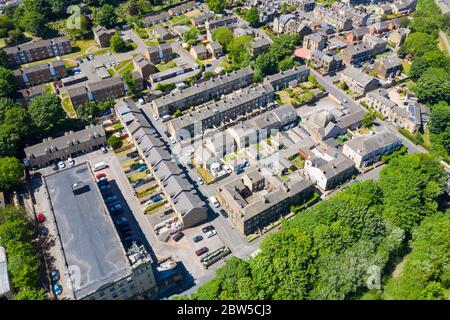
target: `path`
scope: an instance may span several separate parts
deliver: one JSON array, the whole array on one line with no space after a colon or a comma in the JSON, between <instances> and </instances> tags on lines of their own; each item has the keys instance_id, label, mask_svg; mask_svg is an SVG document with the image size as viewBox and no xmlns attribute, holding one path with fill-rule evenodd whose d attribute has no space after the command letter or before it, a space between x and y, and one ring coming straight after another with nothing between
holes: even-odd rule
<instances>
[{"instance_id":1,"label":"path","mask_svg":"<svg viewBox=\"0 0 450 320\"><path fill-rule=\"evenodd\" d=\"M446 47L447 55L450 55L450 43L449 43L447 35L441 30L440 29L439 34L440 38L442 39L445 46Z\"/></svg>"}]
</instances>

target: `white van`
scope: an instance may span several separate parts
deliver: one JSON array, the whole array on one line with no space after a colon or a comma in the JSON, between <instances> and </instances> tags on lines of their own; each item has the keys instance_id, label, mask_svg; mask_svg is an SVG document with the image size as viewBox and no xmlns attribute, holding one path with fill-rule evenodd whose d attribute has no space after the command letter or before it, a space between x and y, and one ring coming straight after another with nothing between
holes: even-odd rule
<instances>
[{"instance_id":1,"label":"white van","mask_svg":"<svg viewBox=\"0 0 450 320\"><path fill-rule=\"evenodd\" d=\"M104 162L100 162L96 164L95 163L94 170L94 171L98 171L108 167L108 165Z\"/></svg>"},{"instance_id":2,"label":"white van","mask_svg":"<svg viewBox=\"0 0 450 320\"><path fill-rule=\"evenodd\" d=\"M213 196L212 195L209 199L212 204L215 208L218 208L220 205L217 199Z\"/></svg>"}]
</instances>

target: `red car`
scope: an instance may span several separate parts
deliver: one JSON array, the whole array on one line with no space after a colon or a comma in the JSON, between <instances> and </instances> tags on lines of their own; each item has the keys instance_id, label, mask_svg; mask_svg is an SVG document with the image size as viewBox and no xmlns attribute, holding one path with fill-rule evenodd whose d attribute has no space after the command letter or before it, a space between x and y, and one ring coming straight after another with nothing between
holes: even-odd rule
<instances>
[{"instance_id":1,"label":"red car","mask_svg":"<svg viewBox=\"0 0 450 320\"><path fill-rule=\"evenodd\" d=\"M44 214L40 212L39 214L38 212L37 219L39 223L42 223L46 221L44 220L46 220L44 215L42 215Z\"/></svg>"},{"instance_id":2,"label":"red car","mask_svg":"<svg viewBox=\"0 0 450 320\"><path fill-rule=\"evenodd\" d=\"M99 179L106 177L106 174L104 173L100 173L96 175L96 178Z\"/></svg>"},{"instance_id":3,"label":"red car","mask_svg":"<svg viewBox=\"0 0 450 320\"><path fill-rule=\"evenodd\" d=\"M208 252L210 250L206 247L203 247L199 249L195 252L197 256L200 256Z\"/></svg>"}]
</instances>

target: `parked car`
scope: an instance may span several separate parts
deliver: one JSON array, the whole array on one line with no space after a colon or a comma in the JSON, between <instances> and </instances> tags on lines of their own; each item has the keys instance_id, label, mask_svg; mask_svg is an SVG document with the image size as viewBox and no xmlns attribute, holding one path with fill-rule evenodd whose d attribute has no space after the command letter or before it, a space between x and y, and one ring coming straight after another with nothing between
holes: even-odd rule
<instances>
[{"instance_id":1,"label":"parked car","mask_svg":"<svg viewBox=\"0 0 450 320\"><path fill-rule=\"evenodd\" d=\"M97 183L100 187L101 186L107 185L109 183L107 178L105 177L103 177L101 178L97 181Z\"/></svg>"},{"instance_id":2,"label":"parked car","mask_svg":"<svg viewBox=\"0 0 450 320\"><path fill-rule=\"evenodd\" d=\"M143 179L140 179L136 180L136 181L132 183L132 187L135 188L144 183L146 181Z\"/></svg>"},{"instance_id":3,"label":"parked car","mask_svg":"<svg viewBox=\"0 0 450 320\"><path fill-rule=\"evenodd\" d=\"M132 235L125 237L124 240L126 242L132 241L136 240L134 236Z\"/></svg>"},{"instance_id":4,"label":"parked car","mask_svg":"<svg viewBox=\"0 0 450 320\"><path fill-rule=\"evenodd\" d=\"M54 282L60 281L59 280L59 274L57 270L56 269L52 269L51 272L51 277Z\"/></svg>"},{"instance_id":5,"label":"parked car","mask_svg":"<svg viewBox=\"0 0 450 320\"><path fill-rule=\"evenodd\" d=\"M131 235L133 235L133 231L130 229L131 230L121 231L123 237L133 236Z\"/></svg>"},{"instance_id":6,"label":"parked car","mask_svg":"<svg viewBox=\"0 0 450 320\"><path fill-rule=\"evenodd\" d=\"M106 191L111 189L111 185L107 184L103 185L99 187L101 191Z\"/></svg>"},{"instance_id":7,"label":"parked car","mask_svg":"<svg viewBox=\"0 0 450 320\"><path fill-rule=\"evenodd\" d=\"M117 225L121 225L127 223L127 219L125 217L121 217L117 219L116 218L115 222Z\"/></svg>"},{"instance_id":8,"label":"parked car","mask_svg":"<svg viewBox=\"0 0 450 320\"><path fill-rule=\"evenodd\" d=\"M201 177L197 177L197 180L200 185L203 185L204 183L203 179Z\"/></svg>"},{"instance_id":9,"label":"parked car","mask_svg":"<svg viewBox=\"0 0 450 320\"><path fill-rule=\"evenodd\" d=\"M42 212L39 212L37 216L37 219L39 223L41 223L45 222L46 218L45 220L45 217Z\"/></svg>"},{"instance_id":10,"label":"parked car","mask_svg":"<svg viewBox=\"0 0 450 320\"><path fill-rule=\"evenodd\" d=\"M173 237L174 241L178 242L184 235L181 231L179 231L173 235Z\"/></svg>"},{"instance_id":11,"label":"parked car","mask_svg":"<svg viewBox=\"0 0 450 320\"><path fill-rule=\"evenodd\" d=\"M142 165L139 163L134 163L130 165L130 169L133 170L139 169L138 168Z\"/></svg>"},{"instance_id":12,"label":"parked car","mask_svg":"<svg viewBox=\"0 0 450 320\"><path fill-rule=\"evenodd\" d=\"M153 117L156 122L159 118L159 116L157 114L153 114Z\"/></svg>"},{"instance_id":13,"label":"parked car","mask_svg":"<svg viewBox=\"0 0 450 320\"><path fill-rule=\"evenodd\" d=\"M58 164L56 163L54 163L52 167L53 170L56 171L59 169Z\"/></svg>"},{"instance_id":14,"label":"parked car","mask_svg":"<svg viewBox=\"0 0 450 320\"><path fill-rule=\"evenodd\" d=\"M62 287L58 284L54 284L53 287L54 292L57 296L58 295L62 294Z\"/></svg>"},{"instance_id":15,"label":"parked car","mask_svg":"<svg viewBox=\"0 0 450 320\"><path fill-rule=\"evenodd\" d=\"M123 208L122 208L121 204L115 204L117 205L112 205L114 206L109 207L109 211L113 214L118 214L123 212Z\"/></svg>"},{"instance_id":16,"label":"parked car","mask_svg":"<svg viewBox=\"0 0 450 320\"><path fill-rule=\"evenodd\" d=\"M170 140L173 145L174 143L175 145L176 141L174 137L170 137Z\"/></svg>"},{"instance_id":17,"label":"parked car","mask_svg":"<svg viewBox=\"0 0 450 320\"><path fill-rule=\"evenodd\" d=\"M123 233L127 232L132 230L129 224L125 224L121 226L119 226L120 231Z\"/></svg>"},{"instance_id":18,"label":"parked car","mask_svg":"<svg viewBox=\"0 0 450 320\"><path fill-rule=\"evenodd\" d=\"M42 227L40 231L40 234L42 238L43 238L47 237L48 233L48 229L46 227Z\"/></svg>"},{"instance_id":19,"label":"parked car","mask_svg":"<svg viewBox=\"0 0 450 320\"><path fill-rule=\"evenodd\" d=\"M203 247L201 248L196 251L195 252L197 256L200 256L208 252L210 250L206 247Z\"/></svg>"},{"instance_id":20,"label":"parked car","mask_svg":"<svg viewBox=\"0 0 450 320\"><path fill-rule=\"evenodd\" d=\"M228 165L224 165L223 167L226 172L230 174L234 171L229 167L231 166Z\"/></svg>"},{"instance_id":21,"label":"parked car","mask_svg":"<svg viewBox=\"0 0 450 320\"><path fill-rule=\"evenodd\" d=\"M212 205L216 208L217 208L221 205L220 204L217 199L213 196L212 195L209 199Z\"/></svg>"},{"instance_id":22,"label":"parked car","mask_svg":"<svg viewBox=\"0 0 450 320\"><path fill-rule=\"evenodd\" d=\"M143 165L137 169L137 171L142 172L147 170L149 168L145 165Z\"/></svg>"},{"instance_id":23,"label":"parked car","mask_svg":"<svg viewBox=\"0 0 450 320\"><path fill-rule=\"evenodd\" d=\"M204 239L203 238L201 235L198 235L193 238L194 243L196 243Z\"/></svg>"},{"instance_id":24,"label":"parked car","mask_svg":"<svg viewBox=\"0 0 450 320\"><path fill-rule=\"evenodd\" d=\"M107 204L115 202L117 200L117 196L113 195L105 199L105 203L107 203Z\"/></svg>"},{"instance_id":25,"label":"parked car","mask_svg":"<svg viewBox=\"0 0 450 320\"><path fill-rule=\"evenodd\" d=\"M229 217L226 211L222 209L221 208L220 213L224 218L228 218Z\"/></svg>"},{"instance_id":26,"label":"parked car","mask_svg":"<svg viewBox=\"0 0 450 320\"><path fill-rule=\"evenodd\" d=\"M211 225L209 225L207 226L203 228L202 227L202 232L205 233L211 230L215 230L215 227Z\"/></svg>"},{"instance_id":27,"label":"parked car","mask_svg":"<svg viewBox=\"0 0 450 320\"><path fill-rule=\"evenodd\" d=\"M211 230L210 230L205 233L208 238L210 238L217 234L217 232L213 229Z\"/></svg>"},{"instance_id":28,"label":"parked car","mask_svg":"<svg viewBox=\"0 0 450 320\"><path fill-rule=\"evenodd\" d=\"M98 180L102 178L106 178L108 176L104 173L100 173L95 176Z\"/></svg>"},{"instance_id":29,"label":"parked car","mask_svg":"<svg viewBox=\"0 0 450 320\"><path fill-rule=\"evenodd\" d=\"M130 152L126 154L126 157L130 158L134 158L138 156L138 152L136 151L132 151L134 152Z\"/></svg>"},{"instance_id":30,"label":"parked car","mask_svg":"<svg viewBox=\"0 0 450 320\"><path fill-rule=\"evenodd\" d=\"M103 153L107 153L108 152L107 148L103 146L102 148L101 146L101 150Z\"/></svg>"},{"instance_id":31,"label":"parked car","mask_svg":"<svg viewBox=\"0 0 450 320\"><path fill-rule=\"evenodd\" d=\"M61 169L65 168L65 163L63 161L59 161L58 163L58 167Z\"/></svg>"},{"instance_id":32,"label":"parked car","mask_svg":"<svg viewBox=\"0 0 450 320\"><path fill-rule=\"evenodd\" d=\"M74 160L72 159L74 158L69 157L68 160L68 165L69 167L73 167L75 164Z\"/></svg>"}]
</instances>

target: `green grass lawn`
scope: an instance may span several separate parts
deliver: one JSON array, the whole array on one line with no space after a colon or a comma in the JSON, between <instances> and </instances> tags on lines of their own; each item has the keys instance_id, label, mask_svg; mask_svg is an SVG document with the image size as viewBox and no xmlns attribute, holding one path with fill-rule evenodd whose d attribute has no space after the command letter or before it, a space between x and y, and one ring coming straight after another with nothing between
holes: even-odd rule
<instances>
[{"instance_id":1,"label":"green grass lawn","mask_svg":"<svg viewBox=\"0 0 450 320\"><path fill-rule=\"evenodd\" d=\"M128 160L122 163L122 166L123 168L127 168L131 166L132 164L137 163L138 163L139 160L137 159L130 159L132 160ZM127 150L126 152L123 153L127 153L132 152ZM120 154L118 153L117 155L119 156Z\"/></svg>"},{"instance_id":2,"label":"green grass lawn","mask_svg":"<svg viewBox=\"0 0 450 320\"><path fill-rule=\"evenodd\" d=\"M75 118L77 115L75 110L67 94L62 98L62 106L65 111L70 118Z\"/></svg>"},{"instance_id":3,"label":"green grass lawn","mask_svg":"<svg viewBox=\"0 0 450 320\"><path fill-rule=\"evenodd\" d=\"M138 180L139 179L147 179L148 177L146 173L145 174L145 170L144 172L138 172L134 174L130 177L129 176L129 181L132 182L134 182Z\"/></svg>"},{"instance_id":4,"label":"green grass lawn","mask_svg":"<svg viewBox=\"0 0 450 320\"><path fill-rule=\"evenodd\" d=\"M126 66L127 64L131 62L131 59L127 59L125 60L124 60L120 62L119 63L118 65L114 67L115 71L119 71L122 67Z\"/></svg>"},{"instance_id":5,"label":"green grass lawn","mask_svg":"<svg viewBox=\"0 0 450 320\"><path fill-rule=\"evenodd\" d=\"M134 66L132 62L130 62L126 65L119 71L120 75L122 75L126 73L127 72L132 72L134 70Z\"/></svg>"},{"instance_id":6,"label":"green grass lawn","mask_svg":"<svg viewBox=\"0 0 450 320\"><path fill-rule=\"evenodd\" d=\"M177 66L175 62L174 61L170 61L167 63L157 64L155 67L157 68L159 72L161 72Z\"/></svg>"},{"instance_id":7,"label":"green grass lawn","mask_svg":"<svg viewBox=\"0 0 450 320\"><path fill-rule=\"evenodd\" d=\"M145 190L138 193L135 195L139 198L142 198L151 194L158 188L158 184L155 184Z\"/></svg>"},{"instance_id":8,"label":"green grass lawn","mask_svg":"<svg viewBox=\"0 0 450 320\"><path fill-rule=\"evenodd\" d=\"M150 215L155 213L161 210L161 208L164 204L164 201L160 201L155 203L154 203L145 208L144 212L146 213L144 214L148 214Z\"/></svg>"},{"instance_id":9,"label":"green grass lawn","mask_svg":"<svg viewBox=\"0 0 450 320\"><path fill-rule=\"evenodd\" d=\"M403 72L407 75L409 75L410 67L411 69L411 64L408 62L404 60L402 62Z\"/></svg>"},{"instance_id":10,"label":"green grass lawn","mask_svg":"<svg viewBox=\"0 0 450 320\"><path fill-rule=\"evenodd\" d=\"M305 162L298 154L296 157L290 160L292 164L296 167L298 168L296 169L300 169L304 167L304 162Z\"/></svg>"}]
</instances>

